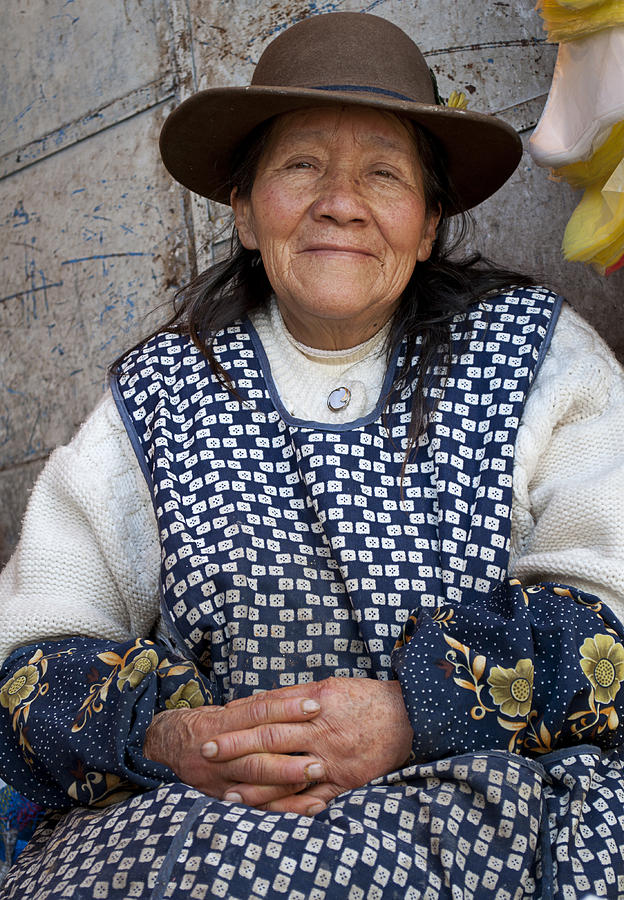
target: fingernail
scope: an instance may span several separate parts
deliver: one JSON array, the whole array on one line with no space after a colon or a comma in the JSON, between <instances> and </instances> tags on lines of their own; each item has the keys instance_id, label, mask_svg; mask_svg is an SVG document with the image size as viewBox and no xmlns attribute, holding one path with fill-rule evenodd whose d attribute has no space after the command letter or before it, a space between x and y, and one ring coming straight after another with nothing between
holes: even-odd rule
<instances>
[{"instance_id":1,"label":"fingernail","mask_svg":"<svg viewBox=\"0 0 624 900\"><path fill-rule=\"evenodd\" d=\"M311 804L307 809L307 816L313 816L319 813L325 809L325 805L322 801L318 801Z\"/></svg>"},{"instance_id":2,"label":"fingernail","mask_svg":"<svg viewBox=\"0 0 624 900\"><path fill-rule=\"evenodd\" d=\"M202 745L200 751L202 755L207 758L211 758L217 755L218 751L218 745L213 741L206 743Z\"/></svg>"},{"instance_id":3,"label":"fingernail","mask_svg":"<svg viewBox=\"0 0 624 900\"><path fill-rule=\"evenodd\" d=\"M302 701L302 711L305 713L312 713L316 712L320 709L320 705L317 701L310 699L306 699Z\"/></svg>"},{"instance_id":4,"label":"fingernail","mask_svg":"<svg viewBox=\"0 0 624 900\"><path fill-rule=\"evenodd\" d=\"M239 793L233 792L229 792L225 794L224 799L226 801L235 803L239 803L243 802L243 798Z\"/></svg>"},{"instance_id":5,"label":"fingernail","mask_svg":"<svg viewBox=\"0 0 624 900\"><path fill-rule=\"evenodd\" d=\"M313 781L321 779L324 775L323 766L319 763L313 763L306 766L305 771L305 776L308 781Z\"/></svg>"}]
</instances>

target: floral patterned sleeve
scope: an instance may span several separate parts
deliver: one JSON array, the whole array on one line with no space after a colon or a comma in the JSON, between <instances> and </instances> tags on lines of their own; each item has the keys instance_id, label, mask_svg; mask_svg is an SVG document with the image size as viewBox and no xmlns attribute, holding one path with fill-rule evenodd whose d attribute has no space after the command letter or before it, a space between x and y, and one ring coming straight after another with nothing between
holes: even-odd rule
<instances>
[{"instance_id":1,"label":"floral patterned sleeve","mask_svg":"<svg viewBox=\"0 0 624 900\"><path fill-rule=\"evenodd\" d=\"M517 579L508 579L489 596L464 600L460 606L444 605L432 613L417 611L408 621L392 655L393 669L398 676L414 732L413 757L418 763L480 749L498 749L535 757L563 747L593 744L607 750L624 743L624 628L608 607L597 598L570 587L549 583L524 588Z\"/></svg>"},{"instance_id":2,"label":"floral patterned sleeve","mask_svg":"<svg viewBox=\"0 0 624 900\"><path fill-rule=\"evenodd\" d=\"M121 800L136 790L152 788L175 777L167 767L146 759L142 753L144 734L155 713L168 708L193 707L215 703L209 681L187 660L173 655L165 645L142 638L121 643L85 638L74 638L41 643L16 650L5 663L0 674L0 774L14 788L43 807L62 808L72 804L104 806Z\"/></svg>"}]
</instances>

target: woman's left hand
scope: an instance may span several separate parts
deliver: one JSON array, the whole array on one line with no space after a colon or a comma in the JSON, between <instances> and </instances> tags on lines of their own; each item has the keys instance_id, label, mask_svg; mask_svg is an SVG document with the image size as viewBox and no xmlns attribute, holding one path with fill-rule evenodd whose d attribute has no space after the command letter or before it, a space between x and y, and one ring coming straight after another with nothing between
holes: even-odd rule
<instances>
[{"instance_id":1,"label":"woman's left hand","mask_svg":"<svg viewBox=\"0 0 624 900\"><path fill-rule=\"evenodd\" d=\"M308 814L313 798L319 800L318 812L334 797L402 766L409 756L413 735L398 682L363 678L331 677L326 680L273 690L263 696L267 700L299 696L318 700L321 712L311 721L286 723L262 723L243 730L216 735L211 742L211 760L215 765L251 754L264 753L279 754L310 753L323 762L325 773L323 781L304 791L263 805L257 785L239 784L229 790L225 798L271 810ZM243 699L227 705L232 706L247 701Z\"/></svg>"}]
</instances>

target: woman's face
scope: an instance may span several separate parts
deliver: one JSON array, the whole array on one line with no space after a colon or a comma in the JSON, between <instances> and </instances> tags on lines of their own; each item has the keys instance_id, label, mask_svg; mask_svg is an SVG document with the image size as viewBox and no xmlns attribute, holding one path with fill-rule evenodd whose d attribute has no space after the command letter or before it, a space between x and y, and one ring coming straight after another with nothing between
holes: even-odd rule
<instances>
[{"instance_id":1,"label":"woman's face","mask_svg":"<svg viewBox=\"0 0 624 900\"><path fill-rule=\"evenodd\" d=\"M416 264L429 258L439 216L427 213L417 150L408 128L395 116L367 108L350 107L311 109L285 114L277 120L261 158L250 197L238 197L236 189L231 196L240 240L247 249L259 250L285 322L292 334L303 343L325 349L338 349L357 345L372 336L392 315Z\"/></svg>"}]
</instances>

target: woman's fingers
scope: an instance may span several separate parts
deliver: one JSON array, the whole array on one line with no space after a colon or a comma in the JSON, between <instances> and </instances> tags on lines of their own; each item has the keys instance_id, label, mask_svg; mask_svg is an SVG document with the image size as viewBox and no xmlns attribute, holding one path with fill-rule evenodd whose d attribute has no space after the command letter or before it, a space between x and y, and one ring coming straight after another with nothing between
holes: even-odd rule
<instances>
[{"instance_id":1,"label":"woman's fingers","mask_svg":"<svg viewBox=\"0 0 624 900\"><path fill-rule=\"evenodd\" d=\"M272 800L295 793L324 773L323 767L313 757L270 754L256 754L222 763L206 761L190 754L181 759L175 771L180 780L215 798L242 802L250 806L261 806Z\"/></svg>"},{"instance_id":2,"label":"woman's fingers","mask_svg":"<svg viewBox=\"0 0 624 900\"><path fill-rule=\"evenodd\" d=\"M321 712L308 722L288 723L266 723L240 732L222 733L212 739L208 750L216 760L234 759L245 754L276 754L305 753L319 758L323 763L324 776L310 779L341 785L343 790L359 786L402 765L409 754L413 735L398 682L385 682L369 678L330 678L316 684L316 691L309 691L321 704ZM276 801L278 808L301 809L301 796L295 799L283 798ZM280 691L273 695L273 699L292 699L293 694ZM275 784L270 779L264 784Z\"/></svg>"},{"instance_id":3,"label":"woman's fingers","mask_svg":"<svg viewBox=\"0 0 624 900\"><path fill-rule=\"evenodd\" d=\"M148 729L144 749L145 755L150 758L170 764L161 754L172 750L176 740L186 747L208 745L213 738L223 733L237 733L260 726L306 722L316 717L321 709L318 701L310 697L290 696L271 697L271 691L222 707L205 706L192 709L166 710L157 714ZM208 746L203 754L207 759L216 756L214 747ZM264 748L256 739L253 746L258 749L243 750L242 752L261 752ZM282 752L275 742L265 748ZM225 758L230 759L234 754L229 753ZM228 749L234 745L229 742Z\"/></svg>"},{"instance_id":4,"label":"woman's fingers","mask_svg":"<svg viewBox=\"0 0 624 900\"><path fill-rule=\"evenodd\" d=\"M252 728L259 725L294 722L304 722L313 718L319 713L321 706L315 698L308 696L284 694L275 697L273 690L235 701L219 709L218 720L211 724L218 724L219 732L234 732Z\"/></svg>"},{"instance_id":5,"label":"woman's fingers","mask_svg":"<svg viewBox=\"0 0 624 900\"><path fill-rule=\"evenodd\" d=\"M298 784L269 785L239 784L232 785L225 793L223 799L227 801L242 803L248 806L265 809L265 805L281 798L295 795L309 787L308 783L303 782Z\"/></svg>"},{"instance_id":6,"label":"woman's fingers","mask_svg":"<svg viewBox=\"0 0 624 900\"><path fill-rule=\"evenodd\" d=\"M282 754L306 752L313 739L309 731L304 723L278 722L249 727L242 730L221 733L202 745L200 752L204 758L216 761L223 762L252 754L278 753Z\"/></svg>"},{"instance_id":7,"label":"woman's fingers","mask_svg":"<svg viewBox=\"0 0 624 900\"><path fill-rule=\"evenodd\" d=\"M203 707L190 710L168 710L155 716L147 731L144 747L145 755L172 768L181 780L218 799L236 793L243 802L277 810L312 813L315 799L323 803L344 790L359 786L398 767L408 757L413 735L398 682L385 682L367 678L329 678L321 682L268 692L218 708ZM301 793L292 790L289 786L319 781L328 783ZM268 793L253 793L262 785ZM269 793L276 785L280 796Z\"/></svg>"},{"instance_id":8,"label":"woman's fingers","mask_svg":"<svg viewBox=\"0 0 624 900\"><path fill-rule=\"evenodd\" d=\"M208 762L202 767L208 778L229 784L233 783L255 785L309 784L324 777L325 773L323 765L319 760L307 755L288 755L263 753L245 755L226 762Z\"/></svg>"},{"instance_id":9,"label":"woman's fingers","mask_svg":"<svg viewBox=\"0 0 624 900\"><path fill-rule=\"evenodd\" d=\"M275 812L292 812L300 815L313 816L324 810L329 802L345 790L345 788L335 784L327 783L322 783L309 788L302 792L279 798L274 798L263 805L263 809Z\"/></svg>"},{"instance_id":10,"label":"woman's fingers","mask_svg":"<svg viewBox=\"0 0 624 900\"><path fill-rule=\"evenodd\" d=\"M306 683L276 688L232 700L227 704L228 708L232 708L255 702L262 697L274 699L313 699L318 701L319 697L319 688L320 682L306 682Z\"/></svg>"},{"instance_id":11,"label":"woman's fingers","mask_svg":"<svg viewBox=\"0 0 624 900\"><path fill-rule=\"evenodd\" d=\"M246 751L247 744L257 746L258 740L241 739L235 746L235 751L230 758L224 760L211 757L210 750L202 755L199 748L211 743L210 738L219 734L222 709L198 708L191 710L167 710L155 716L147 731L144 749L145 756L170 767L182 781L211 796L221 798L234 784L276 786L288 786L287 792L292 792L292 785L306 784L324 777L324 768L314 756L296 753L302 748L299 740L292 756L290 750L274 753ZM270 711L259 709L254 715L292 714L292 710L286 705ZM305 723L280 723L261 727L295 729L307 727ZM262 801L266 802L271 794L262 794ZM285 742L290 746L289 741L276 739L275 743ZM278 796L285 795L282 787ZM245 803L254 799L245 797Z\"/></svg>"}]
</instances>

